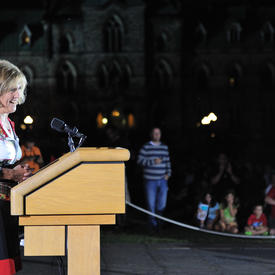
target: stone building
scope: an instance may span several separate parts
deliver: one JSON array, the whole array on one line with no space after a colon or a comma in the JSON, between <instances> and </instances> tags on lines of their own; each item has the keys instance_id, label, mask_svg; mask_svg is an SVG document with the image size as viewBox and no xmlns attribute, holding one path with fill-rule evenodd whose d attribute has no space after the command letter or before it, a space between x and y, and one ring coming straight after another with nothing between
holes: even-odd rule
<instances>
[{"instance_id":1,"label":"stone building","mask_svg":"<svg viewBox=\"0 0 275 275\"><path fill-rule=\"evenodd\" d=\"M0 47L1 57L10 60L19 66L25 72L29 82L27 102L21 107L13 118L20 126L24 117L28 114L34 117L33 131L39 136L46 134L50 142L52 134L48 127L52 117L58 117L76 125L89 136L88 144L95 146L98 140L93 136L103 125L101 119L125 131L133 132L137 145L144 141L149 128L153 125L160 125L166 134L165 140L171 145L171 150L186 155L197 153L207 154L218 150L230 150L236 153L264 156L268 152L273 153L272 144L275 136L272 125L275 117L273 105L275 70L274 50L275 6L271 1L232 1L210 0L206 1L176 0L94 0L72 1L42 0L3 4L1 11L1 32ZM201 124L201 119L213 111L218 117L217 121L207 126ZM17 129L23 133L27 130Z\"/></svg>"}]
</instances>

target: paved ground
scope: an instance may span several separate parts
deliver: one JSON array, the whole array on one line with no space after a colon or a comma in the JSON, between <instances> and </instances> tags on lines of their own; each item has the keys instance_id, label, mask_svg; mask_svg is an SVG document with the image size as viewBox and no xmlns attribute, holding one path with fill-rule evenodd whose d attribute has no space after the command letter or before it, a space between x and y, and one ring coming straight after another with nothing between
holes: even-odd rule
<instances>
[{"instance_id":1,"label":"paved ground","mask_svg":"<svg viewBox=\"0 0 275 275\"><path fill-rule=\"evenodd\" d=\"M221 274L225 275L230 274L250 274L260 275L269 274L275 274L275 244L239 244L211 244L211 246L204 244L187 245L171 243L142 244L140 243L107 243L102 245L101 270L101 275L114 275L123 274L127 275L142 274L159 274L172 275L176 274L197 275L208 274ZM21 275L55 275L59 274L56 258L52 257L23 257L24 269L17 274Z\"/></svg>"}]
</instances>

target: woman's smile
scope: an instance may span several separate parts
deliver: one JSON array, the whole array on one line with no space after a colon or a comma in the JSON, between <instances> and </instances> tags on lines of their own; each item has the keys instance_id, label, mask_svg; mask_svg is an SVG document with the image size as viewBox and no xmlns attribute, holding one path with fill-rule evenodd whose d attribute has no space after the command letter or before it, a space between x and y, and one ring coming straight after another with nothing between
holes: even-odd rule
<instances>
[{"instance_id":1,"label":"woman's smile","mask_svg":"<svg viewBox=\"0 0 275 275\"><path fill-rule=\"evenodd\" d=\"M13 89L5 93L1 96L0 97L0 102L4 111L7 113L12 113L16 111L17 104L19 103L19 97L20 97L19 93L19 89Z\"/></svg>"}]
</instances>

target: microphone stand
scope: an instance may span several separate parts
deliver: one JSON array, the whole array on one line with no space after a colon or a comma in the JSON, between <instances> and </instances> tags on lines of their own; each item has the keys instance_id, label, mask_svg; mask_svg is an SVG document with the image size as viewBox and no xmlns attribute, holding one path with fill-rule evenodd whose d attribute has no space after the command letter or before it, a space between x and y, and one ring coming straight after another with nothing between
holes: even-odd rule
<instances>
[{"instance_id":1,"label":"microphone stand","mask_svg":"<svg viewBox=\"0 0 275 275\"><path fill-rule=\"evenodd\" d=\"M78 132L78 130L75 126L73 129L73 131L68 132L68 145L70 149L70 152L74 152L76 149L74 144L73 137L75 137ZM82 135L81 135L77 148L79 148L84 142L87 137L88 136Z\"/></svg>"},{"instance_id":2,"label":"microphone stand","mask_svg":"<svg viewBox=\"0 0 275 275\"><path fill-rule=\"evenodd\" d=\"M87 137L88 136L82 135L79 141L77 148L79 148L81 145L82 147L82 145Z\"/></svg>"},{"instance_id":3,"label":"microphone stand","mask_svg":"<svg viewBox=\"0 0 275 275\"><path fill-rule=\"evenodd\" d=\"M73 138L71 134L72 133L68 133L68 145L70 149L70 152L74 152L75 150L75 148Z\"/></svg>"}]
</instances>

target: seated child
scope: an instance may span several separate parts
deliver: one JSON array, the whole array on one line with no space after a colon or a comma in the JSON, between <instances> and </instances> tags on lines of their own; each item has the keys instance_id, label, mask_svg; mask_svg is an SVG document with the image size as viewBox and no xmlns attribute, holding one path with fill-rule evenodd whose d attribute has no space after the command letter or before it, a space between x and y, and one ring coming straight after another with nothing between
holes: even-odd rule
<instances>
[{"instance_id":1,"label":"seated child","mask_svg":"<svg viewBox=\"0 0 275 275\"><path fill-rule=\"evenodd\" d=\"M245 228L245 234L248 235L268 235L268 233L267 220L265 215L263 212L263 206L261 205L256 205L254 208L253 212L248 219L247 224L247 225Z\"/></svg>"},{"instance_id":2,"label":"seated child","mask_svg":"<svg viewBox=\"0 0 275 275\"><path fill-rule=\"evenodd\" d=\"M224 231L235 234L238 233L238 225L236 219L236 217L239 205L238 204L233 191L230 191L226 194L224 202L221 204L220 211L220 219L218 223L215 227L215 229L224 232Z\"/></svg>"},{"instance_id":3,"label":"seated child","mask_svg":"<svg viewBox=\"0 0 275 275\"><path fill-rule=\"evenodd\" d=\"M205 193L201 201L198 206L197 214L197 218L199 222L199 224L201 228L205 227L208 229L213 229L213 225L214 225L218 218L219 210L219 205L213 198L211 194L212 193L206 192L208 193Z\"/></svg>"}]
</instances>

